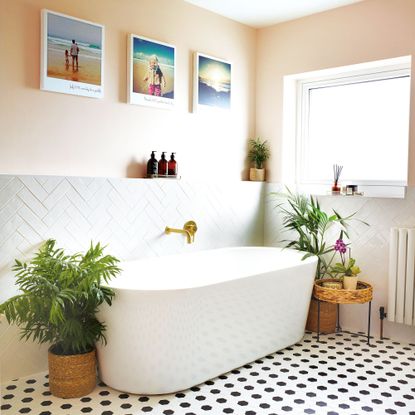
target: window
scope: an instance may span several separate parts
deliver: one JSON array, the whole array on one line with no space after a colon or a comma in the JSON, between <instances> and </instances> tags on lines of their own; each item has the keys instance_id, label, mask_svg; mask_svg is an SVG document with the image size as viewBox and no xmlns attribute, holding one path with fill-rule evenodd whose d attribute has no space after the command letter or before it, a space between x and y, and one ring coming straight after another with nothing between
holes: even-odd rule
<instances>
[{"instance_id":1,"label":"window","mask_svg":"<svg viewBox=\"0 0 415 415\"><path fill-rule=\"evenodd\" d=\"M289 169L297 185L313 189L318 193L324 193L329 190L333 180L332 167L334 163L344 166L341 177L341 184L357 184L367 195L386 196L404 196L404 188L407 184L410 93L410 57L405 57L366 64L287 77L285 94L295 94L295 99L285 97L284 105L291 103L292 107L291 121L285 109L284 122L292 125L284 129L284 147L294 153L283 159L294 161L295 167ZM295 145L287 145L286 141L296 136Z\"/></svg>"}]
</instances>

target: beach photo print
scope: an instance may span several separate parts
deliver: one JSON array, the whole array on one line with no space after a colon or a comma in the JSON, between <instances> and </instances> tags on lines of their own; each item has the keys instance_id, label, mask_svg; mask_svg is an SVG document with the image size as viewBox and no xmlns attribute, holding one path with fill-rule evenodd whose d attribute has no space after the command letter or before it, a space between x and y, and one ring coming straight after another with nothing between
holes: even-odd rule
<instances>
[{"instance_id":1,"label":"beach photo print","mask_svg":"<svg viewBox=\"0 0 415 415\"><path fill-rule=\"evenodd\" d=\"M174 107L175 97L175 47L171 45L135 35L130 35L129 39L128 54L128 98L129 103L154 107L171 109Z\"/></svg>"},{"instance_id":2,"label":"beach photo print","mask_svg":"<svg viewBox=\"0 0 415 415\"><path fill-rule=\"evenodd\" d=\"M97 98L103 97L103 73L104 51L104 26L47 10L42 10L41 47L41 90L43 90Z\"/></svg>"},{"instance_id":3,"label":"beach photo print","mask_svg":"<svg viewBox=\"0 0 415 415\"><path fill-rule=\"evenodd\" d=\"M201 109L220 110L229 110L231 106L231 63L199 53L195 53L194 95L193 102L193 111L200 111Z\"/></svg>"}]
</instances>

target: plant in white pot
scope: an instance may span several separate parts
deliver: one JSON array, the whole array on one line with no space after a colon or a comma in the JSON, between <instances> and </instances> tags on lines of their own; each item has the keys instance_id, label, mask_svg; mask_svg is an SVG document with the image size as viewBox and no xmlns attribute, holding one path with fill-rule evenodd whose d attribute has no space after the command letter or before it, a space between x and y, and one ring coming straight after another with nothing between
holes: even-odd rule
<instances>
[{"instance_id":1,"label":"plant in white pot","mask_svg":"<svg viewBox=\"0 0 415 415\"><path fill-rule=\"evenodd\" d=\"M16 283L21 292L0 305L0 313L4 313L9 323L14 323L21 327L21 338L26 340L31 339L38 342L51 344L48 355L49 365L49 379L50 389L53 395L63 398L81 397L88 394L96 387L96 368L95 343L100 341L105 343L105 324L96 318L97 308L103 303L111 304L115 292L104 284L121 271L117 266L118 261L115 257L103 254L103 247L98 243L94 247L93 243L85 254L66 255L63 249L55 248L55 240L49 239L42 246L29 263L16 261L13 269L16 273Z\"/></svg>"},{"instance_id":2,"label":"plant in white pot","mask_svg":"<svg viewBox=\"0 0 415 415\"><path fill-rule=\"evenodd\" d=\"M249 175L251 181L265 181L265 170L264 166L265 162L269 159L270 155L270 151L266 140L262 141L258 136L258 138L249 140L249 147L248 158L252 163L255 167L250 167L250 177Z\"/></svg>"},{"instance_id":3,"label":"plant in white pot","mask_svg":"<svg viewBox=\"0 0 415 415\"><path fill-rule=\"evenodd\" d=\"M336 241L334 249L340 254L341 262L335 263L330 269L331 274L338 278L342 279L343 283L343 288L347 290L354 290L357 288L358 274L362 272L356 264L356 260L350 256L350 248L349 251L349 258L346 257L347 253L347 246L341 238Z\"/></svg>"}]
</instances>

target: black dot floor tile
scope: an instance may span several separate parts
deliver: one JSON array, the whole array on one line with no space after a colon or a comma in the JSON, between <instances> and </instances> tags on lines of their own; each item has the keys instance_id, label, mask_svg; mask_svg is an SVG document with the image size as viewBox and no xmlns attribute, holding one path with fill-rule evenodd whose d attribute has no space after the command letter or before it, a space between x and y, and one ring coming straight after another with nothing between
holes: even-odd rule
<instances>
[{"instance_id":1,"label":"black dot floor tile","mask_svg":"<svg viewBox=\"0 0 415 415\"><path fill-rule=\"evenodd\" d=\"M415 415L415 345L400 344L389 339L373 339L371 347L367 346L364 339L345 333L327 336L319 344L311 333L307 333L303 340L294 345L184 391L161 396L141 396L115 391L101 382L89 396L76 399L61 399L53 397L49 391L48 377L44 374L14 380L2 385L0 411L1 415L33 414L38 415L137 415L141 414L162 415L218 415L223 414L246 415L277 415L286 414L347 415L382 414Z\"/></svg>"}]
</instances>

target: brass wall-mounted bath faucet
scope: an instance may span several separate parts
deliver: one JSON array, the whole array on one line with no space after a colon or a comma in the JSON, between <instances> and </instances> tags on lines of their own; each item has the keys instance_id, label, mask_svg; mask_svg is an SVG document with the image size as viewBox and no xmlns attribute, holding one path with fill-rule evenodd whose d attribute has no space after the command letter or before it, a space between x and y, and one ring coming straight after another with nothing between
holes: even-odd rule
<instances>
[{"instance_id":1,"label":"brass wall-mounted bath faucet","mask_svg":"<svg viewBox=\"0 0 415 415\"><path fill-rule=\"evenodd\" d=\"M195 234L198 228L197 227L196 222L192 221L188 221L184 224L183 229L172 228L167 226L166 225L165 232L167 234L174 233L178 233L185 234L187 239L187 243L193 243L194 241Z\"/></svg>"}]
</instances>

